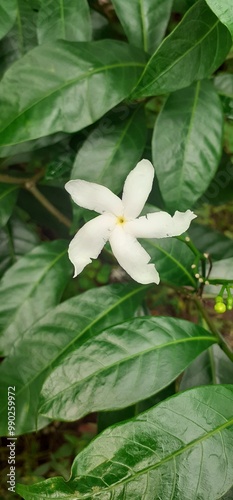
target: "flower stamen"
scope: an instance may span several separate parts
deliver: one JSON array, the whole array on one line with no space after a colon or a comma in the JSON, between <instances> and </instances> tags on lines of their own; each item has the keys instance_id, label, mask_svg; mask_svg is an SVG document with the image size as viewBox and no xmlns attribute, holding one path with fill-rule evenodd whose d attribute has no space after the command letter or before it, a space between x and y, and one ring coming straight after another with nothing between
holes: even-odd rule
<instances>
[{"instance_id":1,"label":"flower stamen","mask_svg":"<svg viewBox=\"0 0 233 500\"><path fill-rule=\"evenodd\" d=\"M124 216L120 216L118 217L117 218L117 224L121 225L125 223L126 222L126 218L125 220Z\"/></svg>"}]
</instances>

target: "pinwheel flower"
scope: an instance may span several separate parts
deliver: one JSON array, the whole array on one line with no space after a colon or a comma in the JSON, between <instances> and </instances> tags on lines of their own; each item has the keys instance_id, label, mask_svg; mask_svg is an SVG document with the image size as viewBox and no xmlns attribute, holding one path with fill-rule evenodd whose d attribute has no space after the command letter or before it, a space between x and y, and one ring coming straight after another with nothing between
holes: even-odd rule
<instances>
[{"instance_id":1,"label":"pinwheel flower","mask_svg":"<svg viewBox=\"0 0 233 500\"><path fill-rule=\"evenodd\" d=\"M75 202L81 207L96 211L100 215L86 223L77 233L70 243L68 252L75 269L74 277L81 273L85 266L98 257L106 242L109 241L114 255L122 268L136 281L142 284L154 283L158 284L160 280L159 275L154 265L150 262L150 256L136 238L162 238L180 235L188 229L191 222L196 216L192 211L181 212L176 211L173 217L164 211L147 214L138 218L151 191L154 175L154 168L148 160L143 159L128 175L125 182L121 199L104 186L82 180L71 180L64 186Z\"/></svg>"}]
</instances>

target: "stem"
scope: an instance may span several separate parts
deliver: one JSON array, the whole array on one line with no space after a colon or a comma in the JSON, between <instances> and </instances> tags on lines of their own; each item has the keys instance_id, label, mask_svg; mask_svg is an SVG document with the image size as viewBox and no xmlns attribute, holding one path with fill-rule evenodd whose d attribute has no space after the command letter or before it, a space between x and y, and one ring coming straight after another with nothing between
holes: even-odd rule
<instances>
[{"instance_id":1,"label":"stem","mask_svg":"<svg viewBox=\"0 0 233 500\"><path fill-rule=\"evenodd\" d=\"M189 237L187 237L185 238L181 236L177 236L176 238L183 242L188 246L195 256L199 258L199 259L203 258L203 254L197 249Z\"/></svg>"},{"instance_id":2,"label":"stem","mask_svg":"<svg viewBox=\"0 0 233 500\"><path fill-rule=\"evenodd\" d=\"M71 221L58 210L54 205L50 203L46 197L39 191L34 183L30 181L31 182L26 182L24 187L43 205L46 209L64 225L69 228L71 227Z\"/></svg>"},{"instance_id":3,"label":"stem","mask_svg":"<svg viewBox=\"0 0 233 500\"><path fill-rule=\"evenodd\" d=\"M216 372L216 369L214 359L213 350L213 346L211 346L208 350L209 357L210 361L212 375L213 383L216 384L218 383Z\"/></svg>"},{"instance_id":4,"label":"stem","mask_svg":"<svg viewBox=\"0 0 233 500\"><path fill-rule=\"evenodd\" d=\"M27 182L31 181L33 179L31 178L26 178L14 177L3 174L0 174L0 182L11 184L18 184L23 185Z\"/></svg>"},{"instance_id":5,"label":"stem","mask_svg":"<svg viewBox=\"0 0 233 500\"><path fill-rule=\"evenodd\" d=\"M41 192L37 189L36 184L40 178L42 178L44 174L44 169L39 170L33 177L29 178L21 178L9 176L4 174L0 174L0 182L12 184L18 184L29 191L46 209L64 225L69 228L71 227L71 221L58 210Z\"/></svg>"},{"instance_id":6,"label":"stem","mask_svg":"<svg viewBox=\"0 0 233 500\"><path fill-rule=\"evenodd\" d=\"M212 320L206 310L203 306L202 303L198 297L193 297L193 299L197 307L201 313L208 326L212 332L216 337L218 340L219 345L231 361L233 361L233 352L225 341L224 337L221 334L215 326Z\"/></svg>"}]
</instances>

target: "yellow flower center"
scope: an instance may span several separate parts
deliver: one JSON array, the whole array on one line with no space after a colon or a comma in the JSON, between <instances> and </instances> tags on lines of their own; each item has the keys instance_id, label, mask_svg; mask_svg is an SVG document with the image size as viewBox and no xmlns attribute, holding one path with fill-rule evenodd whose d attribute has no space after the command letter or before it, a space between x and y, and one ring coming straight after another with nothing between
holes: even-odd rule
<instances>
[{"instance_id":1,"label":"yellow flower center","mask_svg":"<svg viewBox=\"0 0 233 500\"><path fill-rule=\"evenodd\" d=\"M123 217L125 216L121 216L117 217L117 224L123 225L126 221L127 220Z\"/></svg>"}]
</instances>

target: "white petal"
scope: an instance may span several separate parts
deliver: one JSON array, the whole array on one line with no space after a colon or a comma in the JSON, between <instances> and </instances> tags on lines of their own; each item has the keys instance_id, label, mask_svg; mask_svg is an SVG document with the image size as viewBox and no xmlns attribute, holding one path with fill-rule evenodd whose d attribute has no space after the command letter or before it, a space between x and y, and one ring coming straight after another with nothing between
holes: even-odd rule
<instances>
[{"instance_id":1,"label":"white petal","mask_svg":"<svg viewBox=\"0 0 233 500\"><path fill-rule=\"evenodd\" d=\"M128 222L124 224L125 231L129 233L137 238L162 238L176 236L180 235L186 231L189 227L192 220L197 217L192 211L188 210L186 212L182 212L176 211L173 217L169 214L165 212L160 212L150 213L137 219Z\"/></svg>"},{"instance_id":2,"label":"white petal","mask_svg":"<svg viewBox=\"0 0 233 500\"><path fill-rule=\"evenodd\" d=\"M91 263L92 259L97 258L106 242L107 242L112 231L116 223L116 219L113 215L105 214L97 217L86 223L77 233L70 243L68 251L69 258L75 267L74 277L76 277L84 268L87 264Z\"/></svg>"},{"instance_id":3,"label":"white petal","mask_svg":"<svg viewBox=\"0 0 233 500\"><path fill-rule=\"evenodd\" d=\"M82 180L72 180L66 183L65 188L69 193L75 203L84 208L95 211L99 213L103 213L106 212L114 214L117 216L121 215L123 212L123 204L120 198L113 193L107 188L101 185L94 183L89 182Z\"/></svg>"},{"instance_id":4,"label":"white petal","mask_svg":"<svg viewBox=\"0 0 233 500\"><path fill-rule=\"evenodd\" d=\"M149 195L152 188L153 181L154 175L154 168L150 161L143 159L137 165L129 174L126 179L123 190L123 194L122 199L124 207L124 214L126 218L136 218L141 212Z\"/></svg>"},{"instance_id":5,"label":"white petal","mask_svg":"<svg viewBox=\"0 0 233 500\"><path fill-rule=\"evenodd\" d=\"M160 280L159 275L153 264L147 264L150 260L150 256L134 237L131 235L126 233L121 225L117 225L111 234L109 240L113 253L121 266L134 280L142 284L146 284L154 282L158 284Z\"/></svg>"}]
</instances>

